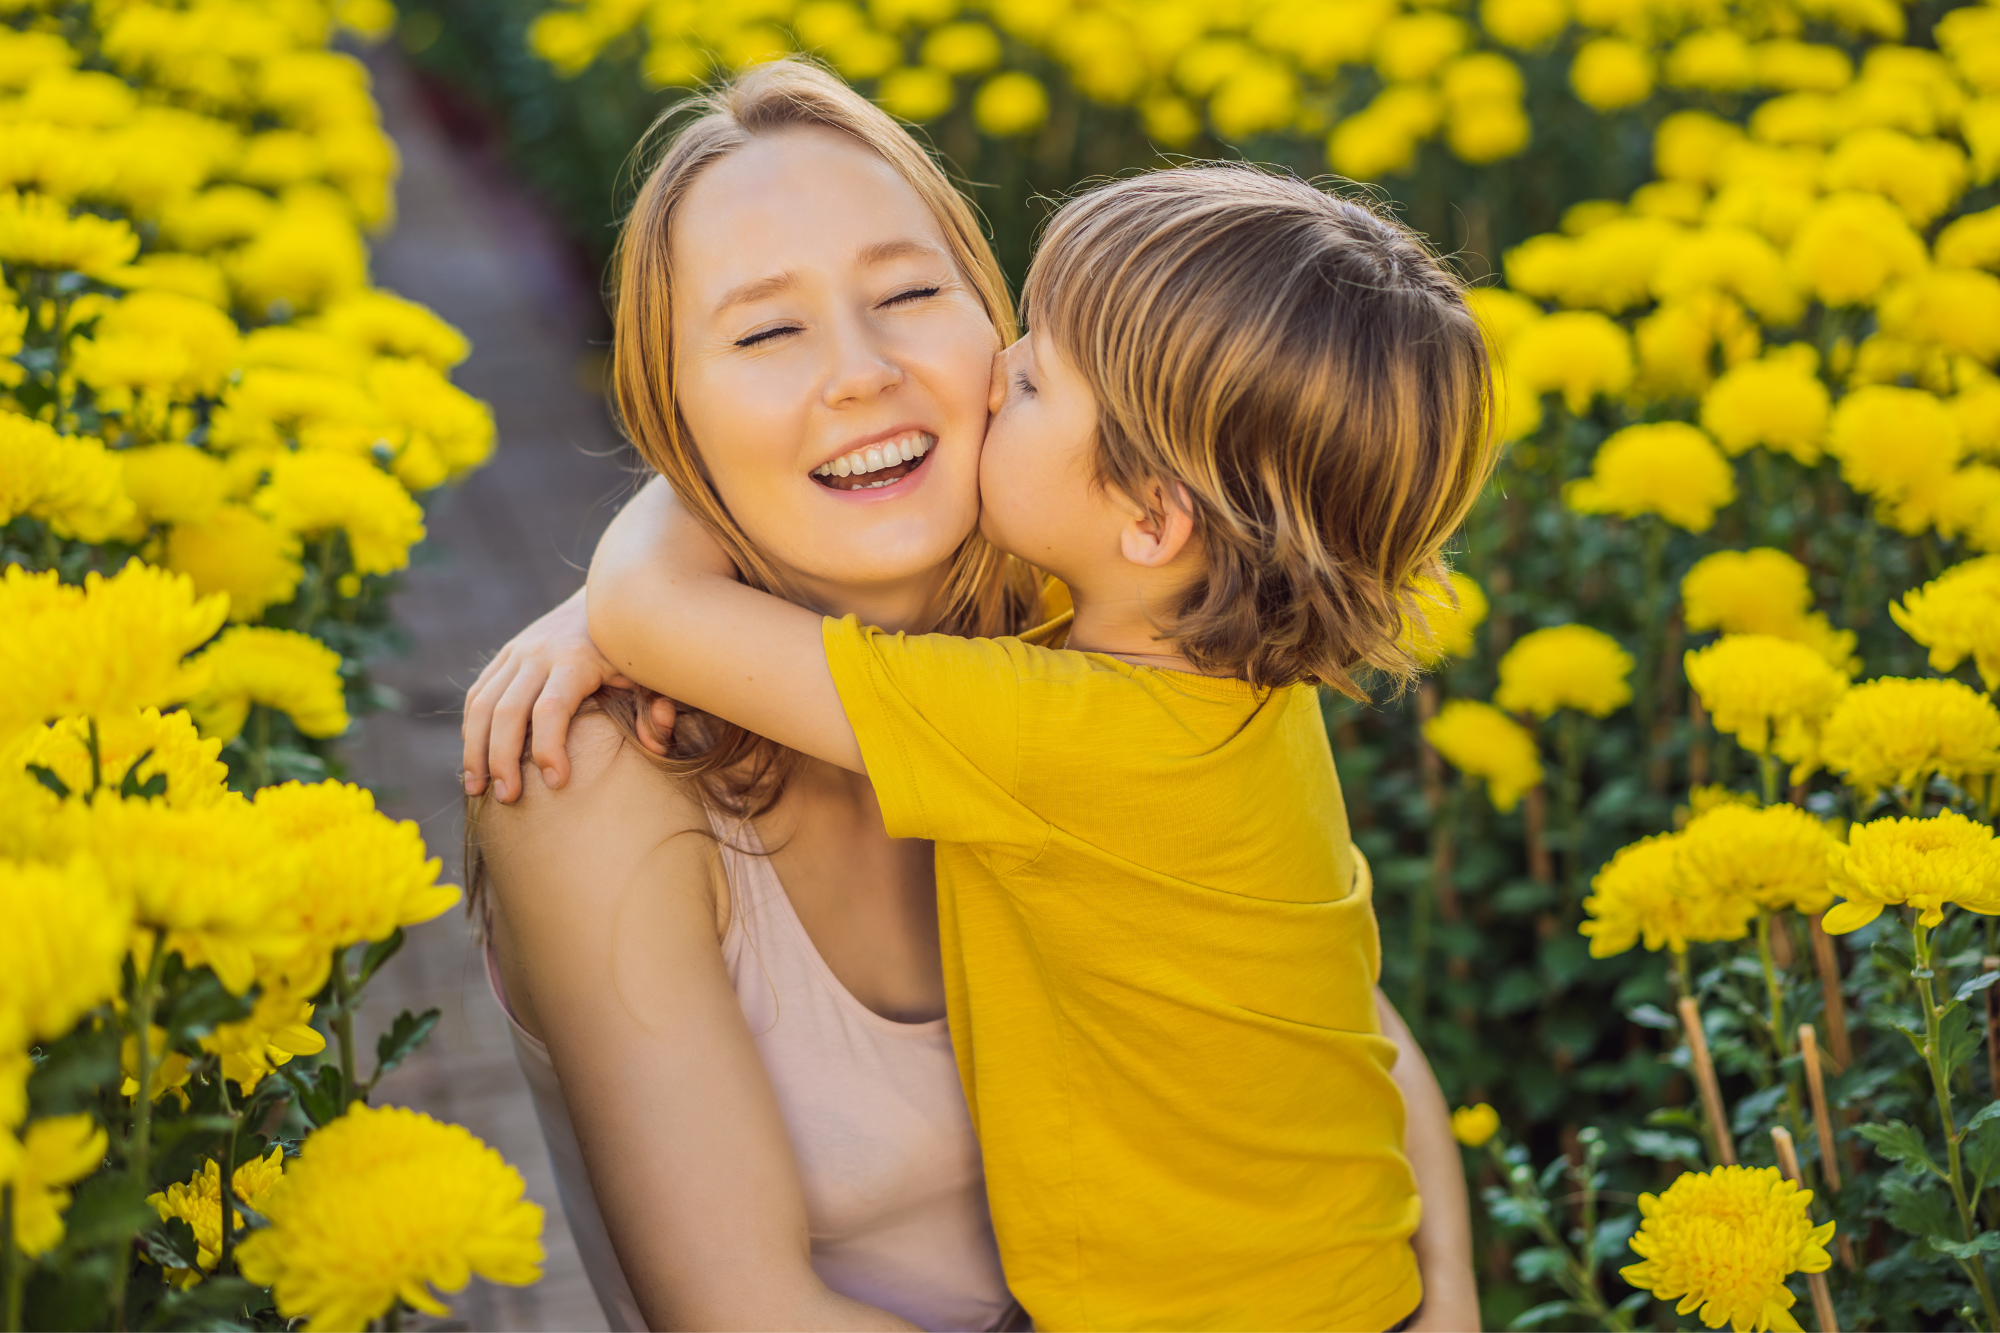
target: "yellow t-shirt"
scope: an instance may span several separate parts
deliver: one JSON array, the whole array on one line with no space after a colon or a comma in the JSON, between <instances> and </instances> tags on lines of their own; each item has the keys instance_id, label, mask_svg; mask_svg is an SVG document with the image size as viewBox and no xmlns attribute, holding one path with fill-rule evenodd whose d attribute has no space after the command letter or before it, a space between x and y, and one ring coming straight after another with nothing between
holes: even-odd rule
<instances>
[{"instance_id":1,"label":"yellow t-shirt","mask_svg":"<svg viewBox=\"0 0 2000 1333\"><path fill-rule=\"evenodd\" d=\"M1421 1209L1402 1146L1403 1108L1373 1002L1380 952L1365 864L1354 851L1315 693L1308 686L1274 690L1006 640L885 634L846 618L824 626L829 661L892 836L934 839L950 1030L987 1171L993 1217L1009 1285L1041 1329L1387 1329L1416 1308L1422 1291L1409 1243Z\"/></svg>"}]
</instances>

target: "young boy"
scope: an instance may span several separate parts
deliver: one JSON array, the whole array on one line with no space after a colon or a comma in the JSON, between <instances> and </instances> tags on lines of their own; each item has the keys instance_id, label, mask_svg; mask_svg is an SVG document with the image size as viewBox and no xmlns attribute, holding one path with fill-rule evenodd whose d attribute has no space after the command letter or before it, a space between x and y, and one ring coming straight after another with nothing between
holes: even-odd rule
<instances>
[{"instance_id":1,"label":"young boy","mask_svg":"<svg viewBox=\"0 0 2000 1333\"><path fill-rule=\"evenodd\" d=\"M1410 1246L1420 1207L1402 1144L1403 1112L1372 998L1380 961L1366 865L1353 851L1314 687L1355 692L1354 667L1408 677L1397 637L1414 578L1430 574L1489 470L1488 373L1481 336L1457 283L1408 231L1362 206L1247 167L1174 169L1125 180L1073 200L1053 220L1023 294L1031 333L1000 356L981 468L981 530L994 545L1060 577L1075 599L1067 646L876 632L744 588L692 519L674 539L676 661L649 661L647 684L797 749L870 775L891 835L934 839L951 1034L987 1166L989 1196L1009 1284L1040 1328L1392 1328L1411 1315L1422 1295ZM617 661L616 628L602 623L594 566L591 630Z\"/></svg>"}]
</instances>

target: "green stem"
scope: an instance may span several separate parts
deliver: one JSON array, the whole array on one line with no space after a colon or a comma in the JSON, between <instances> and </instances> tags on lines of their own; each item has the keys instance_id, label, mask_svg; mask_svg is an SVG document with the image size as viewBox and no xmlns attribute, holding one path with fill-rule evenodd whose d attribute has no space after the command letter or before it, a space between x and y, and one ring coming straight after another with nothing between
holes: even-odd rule
<instances>
[{"instance_id":1,"label":"green stem","mask_svg":"<svg viewBox=\"0 0 2000 1333\"><path fill-rule=\"evenodd\" d=\"M1589 1326L1621 1333L1632 1333L1632 1326L1625 1316L1606 1302L1595 1280L1592 1267L1579 1260L1574 1250L1549 1219L1549 1204L1532 1186L1532 1174L1526 1183L1517 1176L1496 1138L1488 1143L1489 1153L1532 1226L1545 1245L1562 1255L1564 1264L1555 1274L1558 1283L1588 1317Z\"/></svg>"},{"instance_id":2,"label":"green stem","mask_svg":"<svg viewBox=\"0 0 2000 1333\"><path fill-rule=\"evenodd\" d=\"M1584 752L1581 734L1582 721L1574 710L1564 709L1557 730L1563 765L1562 783L1559 794L1564 832L1563 911L1565 919L1579 899L1582 857L1581 782Z\"/></svg>"},{"instance_id":3,"label":"green stem","mask_svg":"<svg viewBox=\"0 0 2000 1333\"><path fill-rule=\"evenodd\" d=\"M17 1250L15 1242L13 1185L9 1184L0 1185L0 1287L4 1287L4 1328L7 1333L21 1333L27 1258Z\"/></svg>"},{"instance_id":4,"label":"green stem","mask_svg":"<svg viewBox=\"0 0 2000 1333\"><path fill-rule=\"evenodd\" d=\"M1781 1061L1790 1054L1790 1044L1785 1023L1783 985L1776 966L1770 942L1771 916L1770 912L1760 912L1756 926L1756 937L1759 959L1766 987L1772 1037L1777 1056Z\"/></svg>"},{"instance_id":5,"label":"green stem","mask_svg":"<svg viewBox=\"0 0 2000 1333\"><path fill-rule=\"evenodd\" d=\"M132 1123L126 1150L127 1170L143 1193L150 1191L153 1059L150 1036L156 1004L156 995L167 952L163 937L156 933L151 936L150 961L127 1007L135 1036L137 1084ZM128 1235L120 1244L111 1280L114 1328L122 1332L127 1326L125 1299L131 1261L131 1239Z\"/></svg>"},{"instance_id":6,"label":"green stem","mask_svg":"<svg viewBox=\"0 0 2000 1333\"><path fill-rule=\"evenodd\" d=\"M1673 976L1677 992L1677 998L1695 995L1690 959L1685 949L1672 950L1674 965Z\"/></svg>"},{"instance_id":7,"label":"green stem","mask_svg":"<svg viewBox=\"0 0 2000 1333\"><path fill-rule=\"evenodd\" d=\"M342 1082L341 1113L356 1098L358 1086L355 1070L353 1023L354 995L346 964L346 949L335 951L331 978L337 1002L333 1022L339 1047Z\"/></svg>"},{"instance_id":8,"label":"green stem","mask_svg":"<svg viewBox=\"0 0 2000 1333\"><path fill-rule=\"evenodd\" d=\"M217 1082L223 1111L229 1118L231 1124L225 1133L219 1165L220 1181L220 1238L215 1272L219 1276L232 1272L232 1257L234 1234L234 1202L233 1179L235 1172L235 1154L240 1115L230 1098L227 1075L219 1073Z\"/></svg>"},{"instance_id":9,"label":"green stem","mask_svg":"<svg viewBox=\"0 0 2000 1333\"><path fill-rule=\"evenodd\" d=\"M296 628L309 634L325 608L327 588L331 580L335 538L331 534L315 542L315 572Z\"/></svg>"},{"instance_id":10,"label":"green stem","mask_svg":"<svg viewBox=\"0 0 2000 1333\"><path fill-rule=\"evenodd\" d=\"M1662 591L1664 550L1668 532L1664 521L1655 516L1643 517L1641 614L1642 618L1642 649L1637 671L1635 710L1639 726L1639 753L1642 767L1651 761L1654 738L1660 649L1664 618Z\"/></svg>"},{"instance_id":11,"label":"green stem","mask_svg":"<svg viewBox=\"0 0 2000 1333\"><path fill-rule=\"evenodd\" d=\"M1941 1033L1942 1010L1936 1005L1932 984L1930 929L1915 921L1911 925L1915 965L1912 974L1918 989L1926 1026L1925 1057L1931 1076L1948 1154L1947 1180L1960 1217L1963 1241L1969 1243L1980 1233L1964 1186L1959 1139L1952 1107L1948 1072L1943 1063ZM2000 1307L1996 1307L1983 1256L1975 1256L1969 1261L1959 1261L1979 1293L1990 1330L2000 1330Z\"/></svg>"},{"instance_id":12,"label":"green stem","mask_svg":"<svg viewBox=\"0 0 2000 1333\"><path fill-rule=\"evenodd\" d=\"M1768 807L1778 804L1778 764L1776 758L1767 751L1761 751L1757 753L1760 769L1760 781L1763 804Z\"/></svg>"},{"instance_id":13,"label":"green stem","mask_svg":"<svg viewBox=\"0 0 2000 1333\"><path fill-rule=\"evenodd\" d=\"M253 789L260 789L271 784L270 758L271 732L270 709L263 704L253 704L251 708L251 726L252 740L250 758L250 775Z\"/></svg>"}]
</instances>

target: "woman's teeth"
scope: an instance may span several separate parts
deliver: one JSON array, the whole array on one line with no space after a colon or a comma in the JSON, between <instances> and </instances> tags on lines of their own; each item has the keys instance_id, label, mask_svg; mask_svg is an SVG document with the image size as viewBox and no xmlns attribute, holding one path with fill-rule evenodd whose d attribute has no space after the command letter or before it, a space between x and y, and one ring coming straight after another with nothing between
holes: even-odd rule
<instances>
[{"instance_id":1,"label":"woman's teeth","mask_svg":"<svg viewBox=\"0 0 2000 1333\"><path fill-rule=\"evenodd\" d=\"M853 451L815 469L814 476L840 478L877 472L912 461L927 454L936 443L935 437L925 432L912 431L860 450ZM870 485L887 485L889 479Z\"/></svg>"}]
</instances>

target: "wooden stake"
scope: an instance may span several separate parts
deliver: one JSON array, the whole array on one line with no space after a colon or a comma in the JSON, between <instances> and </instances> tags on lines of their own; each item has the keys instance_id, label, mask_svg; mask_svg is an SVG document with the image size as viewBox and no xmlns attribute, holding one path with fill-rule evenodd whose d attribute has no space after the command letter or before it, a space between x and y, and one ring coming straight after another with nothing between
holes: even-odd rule
<instances>
[{"instance_id":1,"label":"wooden stake","mask_svg":"<svg viewBox=\"0 0 2000 1333\"><path fill-rule=\"evenodd\" d=\"M1809 1289L1815 1310L1816 1320L1822 1333L1838 1333L1838 1323L1824 1271L1807 1275ZM1781 1170L1786 1178L1796 1183L1801 1181L1794 1143L1788 1131L1780 1126L1773 1126L1771 1131Z\"/></svg>"},{"instance_id":2,"label":"wooden stake","mask_svg":"<svg viewBox=\"0 0 2000 1333\"><path fill-rule=\"evenodd\" d=\"M1827 1036L1829 1053L1841 1071L1851 1067L1853 1059L1848 1032L1837 952L1831 938L1822 930L1821 919L1823 914L1814 914L1809 920L1815 963L1821 979L1826 1019L1829 1029Z\"/></svg>"},{"instance_id":3,"label":"wooden stake","mask_svg":"<svg viewBox=\"0 0 2000 1333\"><path fill-rule=\"evenodd\" d=\"M1698 1008L1692 996L1684 996L1677 1002L1685 1039L1689 1049L1719 1165L1736 1165L1737 1159L1733 1139L1726 1118L1718 1081L1710 1056Z\"/></svg>"},{"instance_id":4,"label":"wooden stake","mask_svg":"<svg viewBox=\"0 0 2000 1333\"><path fill-rule=\"evenodd\" d=\"M1547 821L1547 798L1545 785L1538 785L1527 793L1524 808L1524 830L1531 879L1540 884L1554 885L1553 861L1545 841Z\"/></svg>"},{"instance_id":5,"label":"wooden stake","mask_svg":"<svg viewBox=\"0 0 2000 1333\"><path fill-rule=\"evenodd\" d=\"M1798 1029L1799 1043L1806 1074L1823 1169L1830 1190L1837 1192L1842 1188L1842 1183L1834 1137L1834 1125L1827 1105L1816 1031L1811 1024L1803 1024Z\"/></svg>"}]
</instances>

